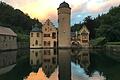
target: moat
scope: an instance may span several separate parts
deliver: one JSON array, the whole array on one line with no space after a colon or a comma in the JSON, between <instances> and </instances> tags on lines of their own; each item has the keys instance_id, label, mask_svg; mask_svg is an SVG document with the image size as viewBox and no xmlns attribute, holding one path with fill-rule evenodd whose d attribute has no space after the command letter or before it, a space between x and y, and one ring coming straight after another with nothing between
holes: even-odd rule
<instances>
[{"instance_id":1,"label":"moat","mask_svg":"<svg viewBox=\"0 0 120 80\"><path fill-rule=\"evenodd\" d=\"M10 51L0 52L0 80L42 80L71 80L93 80L89 78L91 78L93 74L98 73L103 75L106 79L107 80L119 80L120 76L119 77L120 71L120 58L119 51L113 51L113 52L105 50L97 49L98 50L82 49L41 49L19 49L21 50L14 51Z\"/></svg>"}]
</instances>

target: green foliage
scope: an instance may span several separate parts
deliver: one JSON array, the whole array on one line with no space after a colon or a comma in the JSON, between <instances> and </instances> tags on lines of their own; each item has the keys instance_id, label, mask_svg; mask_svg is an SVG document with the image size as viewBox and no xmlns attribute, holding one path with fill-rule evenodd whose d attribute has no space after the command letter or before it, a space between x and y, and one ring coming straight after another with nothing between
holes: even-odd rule
<instances>
[{"instance_id":1,"label":"green foliage","mask_svg":"<svg viewBox=\"0 0 120 80\"><path fill-rule=\"evenodd\" d=\"M29 34L30 30L32 29L32 25L36 24L36 23L41 27L42 26L41 22L38 21L38 19L32 19L27 15L29 14L24 14L21 10L17 9L15 9L9 5L5 3L0 1L0 25L3 26L8 27L14 30L16 33Z\"/></svg>"},{"instance_id":2,"label":"green foliage","mask_svg":"<svg viewBox=\"0 0 120 80\"><path fill-rule=\"evenodd\" d=\"M29 40L29 35L25 35L25 34L18 33L17 36L17 41L20 42L28 42Z\"/></svg>"},{"instance_id":3,"label":"green foliage","mask_svg":"<svg viewBox=\"0 0 120 80\"><path fill-rule=\"evenodd\" d=\"M116 42L120 41L120 6L117 7L114 7L110 9L108 13L100 15L94 19L91 18L91 16L89 16L85 18L83 23L75 24L76 25L72 26L72 29L74 29L74 31L81 29L77 26L80 26L84 24L86 25L90 32L90 39L93 39L101 37L105 37L107 41L112 42Z\"/></svg>"},{"instance_id":4,"label":"green foliage","mask_svg":"<svg viewBox=\"0 0 120 80\"><path fill-rule=\"evenodd\" d=\"M78 24L74 24L71 28L71 32L75 32L80 30L81 28L81 26L83 26L81 22Z\"/></svg>"},{"instance_id":5,"label":"green foliage","mask_svg":"<svg viewBox=\"0 0 120 80\"><path fill-rule=\"evenodd\" d=\"M90 39L94 39L95 38L95 34L94 21L91 17L92 16L89 16L85 18L83 23L80 22L79 24L74 24L71 29L72 32L79 31L83 25L87 25L86 26L90 32Z\"/></svg>"},{"instance_id":6,"label":"green foliage","mask_svg":"<svg viewBox=\"0 0 120 80\"><path fill-rule=\"evenodd\" d=\"M107 42L106 45L120 45L120 42Z\"/></svg>"},{"instance_id":7,"label":"green foliage","mask_svg":"<svg viewBox=\"0 0 120 80\"><path fill-rule=\"evenodd\" d=\"M21 10L17 9L15 9L11 6L5 3L0 1L0 25L6 27L10 28L15 32L17 33L17 38L18 36L17 40L20 42L24 41L23 42L29 41L29 33L31 30L33 25L37 23L40 28L42 25L42 23L37 20L39 19L31 19L28 14L24 14Z\"/></svg>"},{"instance_id":8,"label":"green foliage","mask_svg":"<svg viewBox=\"0 0 120 80\"><path fill-rule=\"evenodd\" d=\"M102 46L107 42L107 41L105 37L101 37L94 39L89 42L94 46L99 46L97 45Z\"/></svg>"},{"instance_id":9,"label":"green foliage","mask_svg":"<svg viewBox=\"0 0 120 80\"><path fill-rule=\"evenodd\" d=\"M119 18L120 14L120 6L112 8L111 8L109 12L106 14L104 14L98 17L94 20L96 23L95 27L96 29L96 37L102 37L100 36L105 37L106 37L107 40L111 42L112 40L112 42L119 41L120 41L120 16ZM97 24L98 21L99 24Z\"/></svg>"}]
</instances>

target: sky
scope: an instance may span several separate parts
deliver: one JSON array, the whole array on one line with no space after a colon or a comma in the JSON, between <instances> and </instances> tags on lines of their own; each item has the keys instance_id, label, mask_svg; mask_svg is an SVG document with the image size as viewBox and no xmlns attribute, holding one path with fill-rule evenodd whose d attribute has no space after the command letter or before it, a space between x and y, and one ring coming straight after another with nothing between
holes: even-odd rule
<instances>
[{"instance_id":1,"label":"sky","mask_svg":"<svg viewBox=\"0 0 120 80\"><path fill-rule=\"evenodd\" d=\"M38 18L39 20L40 21L44 23L48 18L57 26L57 20L58 22L57 17L58 19L57 13L57 9L62 2L65 1L70 5L72 13L71 18L71 25L76 24L74 23L79 23L79 22L84 20L84 18L88 16L92 16L93 18L97 16L98 14L107 13L111 7L119 6L120 4L120 0L0 0L1 1L5 2L10 5L14 7L15 9L19 9L25 13L26 13L32 18Z\"/></svg>"}]
</instances>

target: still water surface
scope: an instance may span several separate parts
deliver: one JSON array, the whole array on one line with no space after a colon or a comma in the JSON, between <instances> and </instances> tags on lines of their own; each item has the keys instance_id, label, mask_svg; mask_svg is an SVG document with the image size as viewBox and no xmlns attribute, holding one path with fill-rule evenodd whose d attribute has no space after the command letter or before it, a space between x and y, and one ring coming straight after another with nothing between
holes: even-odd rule
<instances>
[{"instance_id":1,"label":"still water surface","mask_svg":"<svg viewBox=\"0 0 120 80\"><path fill-rule=\"evenodd\" d=\"M12 51L0 52L0 80L92 80L91 77L92 75L96 73L103 74L104 77L106 77L106 80L120 80L120 57L119 52L114 52L102 50L98 50L80 49L58 49L60 50L54 49L34 49L26 50L20 49L22 50Z\"/></svg>"}]
</instances>

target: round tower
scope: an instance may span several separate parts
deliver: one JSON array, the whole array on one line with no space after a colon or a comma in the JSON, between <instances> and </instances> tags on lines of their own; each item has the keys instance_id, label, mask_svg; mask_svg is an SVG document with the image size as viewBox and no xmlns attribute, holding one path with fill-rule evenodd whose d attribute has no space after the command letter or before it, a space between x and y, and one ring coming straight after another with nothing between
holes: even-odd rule
<instances>
[{"instance_id":1,"label":"round tower","mask_svg":"<svg viewBox=\"0 0 120 80\"><path fill-rule=\"evenodd\" d=\"M71 8L70 8L68 3L64 2L60 4L58 10L57 8L58 12L58 43L59 47L70 47L71 37L70 30L71 32L70 26L71 20L70 22L71 18Z\"/></svg>"}]
</instances>

